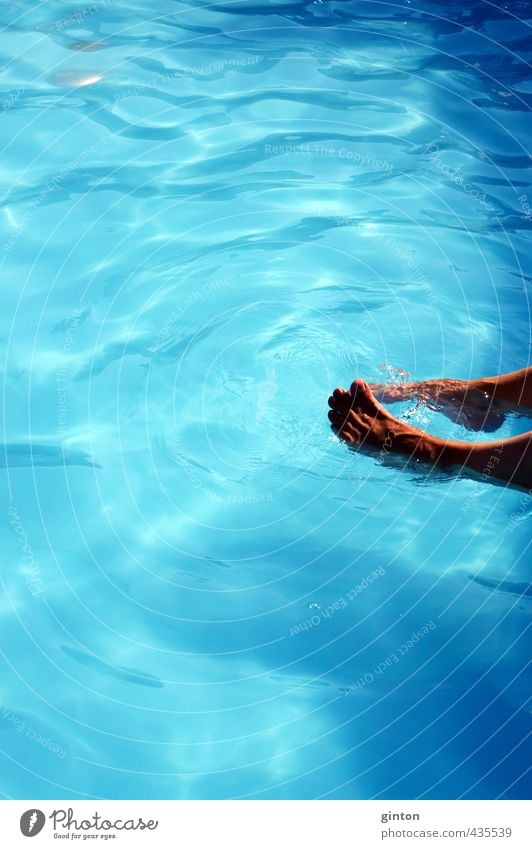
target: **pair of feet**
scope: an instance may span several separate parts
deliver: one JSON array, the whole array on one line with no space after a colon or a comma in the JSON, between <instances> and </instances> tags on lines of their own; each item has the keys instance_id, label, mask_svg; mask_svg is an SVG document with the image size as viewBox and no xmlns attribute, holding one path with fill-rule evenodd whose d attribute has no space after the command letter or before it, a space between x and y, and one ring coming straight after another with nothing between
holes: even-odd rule
<instances>
[{"instance_id":1,"label":"pair of feet","mask_svg":"<svg viewBox=\"0 0 532 849\"><path fill-rule=\"evenodd\" d=\"M396 417L383 407L380 401L391 403L410 398L421 400L431 408L440 411L453 421L461 424L471 430L481 430L494 431L503 423L504 413L484 386L482 381L436 380L395 385L369 384L359 379L352 384L349 391L337 387L329 399L329 419L334 431L349 444L382 449L389 452L409 454L417 459L423 459L436 463L442 460L442 441Z\"/></svg>"},{"instance_id":2,"label":"pair of feet","mask_svg":"<svg viewBox=\"0 0 532 849\"><path fill-rule=\"evenodd\" d=\"M349 391L337 387L328 401L330 409L328 415L333 430L346 442L352 445L370 446L374 448L382 448L389 443L392 450L394 443L398 445L396 437L407 435L421 440L428 435L395 417L382 406L366 381L359 379L353 382Z\"/></svg>"},{"instance_id":3,"label":"pair of feet","mask_svg":"<svg viewBox=\"0 0 532 849\"><path fill-rule=\"evenodd\" d=\"M483 442L464 442L440 439L416 428L405 421L396 418L383 407L380 401L391 402L416 397L471 430L497 430L504 418L503 407L532 410L532 366L514 372L473 381L439 380L389 386L380 384L368 385L364 380L356 380L348 391L337 387L329 400L329 418L336 433L348 443L381 449L385 453L398 453L436 465L450 466L480 475L482 480L503 482L526 489L532 494L532 430L506 439Z\"/></svg>"}]
</instances>

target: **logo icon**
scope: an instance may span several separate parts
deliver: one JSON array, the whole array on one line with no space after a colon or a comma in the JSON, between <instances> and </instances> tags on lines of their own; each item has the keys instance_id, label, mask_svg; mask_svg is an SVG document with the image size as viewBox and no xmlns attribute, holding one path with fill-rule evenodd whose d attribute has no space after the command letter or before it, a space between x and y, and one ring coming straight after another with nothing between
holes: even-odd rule
<instances>
[{"instance_id":1,"label":"logo icon","mask_svg":"<svg viewBox=\"0 0 532 849\"><path fill-rule=\"evenodd\" d=\"M20 821L20 828L23 835L27 837L33 837L40 833L45 824L46 818L44 813L37 809L31 809L22 814Z\"/></svg>"}]
</instances>

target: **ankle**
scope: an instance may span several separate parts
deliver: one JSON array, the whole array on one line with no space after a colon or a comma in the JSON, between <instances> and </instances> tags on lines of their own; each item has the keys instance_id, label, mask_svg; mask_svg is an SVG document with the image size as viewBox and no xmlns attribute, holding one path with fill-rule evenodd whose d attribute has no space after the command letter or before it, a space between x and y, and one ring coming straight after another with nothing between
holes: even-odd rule
<instances>
[{"instance_id":1,"label":"ankle","mask_svg":"<svg viewBox=\"0 0 532 849\"><path fill-rule=\"evenodd\" d=\"M427 434L424 438L420 447L420 457L433 464L449 466L463 463L464 446L456 441L449 441Z\"/></svg>"}]
</instances>

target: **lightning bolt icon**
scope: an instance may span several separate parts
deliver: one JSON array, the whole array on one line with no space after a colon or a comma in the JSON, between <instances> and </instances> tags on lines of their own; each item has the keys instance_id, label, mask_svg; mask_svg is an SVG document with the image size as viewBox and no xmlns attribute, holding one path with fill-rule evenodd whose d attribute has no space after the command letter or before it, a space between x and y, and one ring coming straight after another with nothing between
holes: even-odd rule
<instances>
[{"instance_id":1,"label":"lightning bolt icon","mask_svg":"<svg viewBox=\"0 0 532 849\"><path fill-rule=\"evenodd\" d=\"M30 817L29 822L29 826L28 830L30 834L31 833L34 827L37 820L37 815L36 811L33 811Z\"/></svg>"}]
</instances>

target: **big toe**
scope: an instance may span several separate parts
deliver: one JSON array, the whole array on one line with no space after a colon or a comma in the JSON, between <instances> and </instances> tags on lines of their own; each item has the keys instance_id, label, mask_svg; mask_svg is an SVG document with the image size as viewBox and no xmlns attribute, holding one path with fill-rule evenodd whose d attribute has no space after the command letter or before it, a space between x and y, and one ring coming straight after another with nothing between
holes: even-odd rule
<instances>
[{"instance_id":1,"label":"big toe","mask_svg":"<svg viewBox=\"0 0 532 849\"><path fill-rule=\"evenodd\" d=\"M359 407L369 412L375 413L381 408L375 397L370 387L366 381L362 379L357 379L351 384L350 391L351 399L354 406Z\"/></svg>"}]
</instances>

